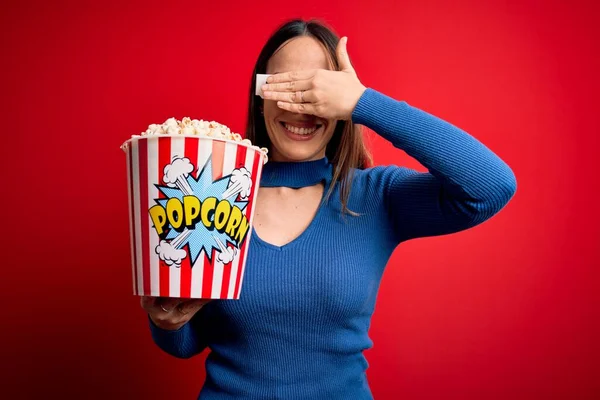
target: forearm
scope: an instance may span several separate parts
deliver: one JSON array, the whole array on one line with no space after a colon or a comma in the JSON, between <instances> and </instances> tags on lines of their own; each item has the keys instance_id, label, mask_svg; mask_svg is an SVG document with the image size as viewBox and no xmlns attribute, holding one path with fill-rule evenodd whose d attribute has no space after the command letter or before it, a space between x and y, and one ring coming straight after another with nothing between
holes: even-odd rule
<instances>
[{"instance_id":1,"label":"forearm","mask_svg":"<svg viewBox=\"0 0 600 400\"><path fill-rule=\"evenodd\" d=\"M396 147L403 150L427 168L432 175L439 179L448 193L455 199L461 199L496 211L506 203L514 193L516 186L515 176L509 166L478 140L459 128L437 117L411 106L405 102L396 100L371 89L367 89L356 106L353 115L354 122L367 126L388 140Z\"/></svg>"}]
</instances>

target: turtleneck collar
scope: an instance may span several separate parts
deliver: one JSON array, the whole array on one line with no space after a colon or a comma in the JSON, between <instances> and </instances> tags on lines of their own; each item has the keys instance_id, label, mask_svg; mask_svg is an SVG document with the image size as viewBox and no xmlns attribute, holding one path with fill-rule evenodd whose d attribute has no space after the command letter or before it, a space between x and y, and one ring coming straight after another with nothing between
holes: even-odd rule
<instances>
[{"instance_id":1,"label":"turtleneck collar","mask_svg":"<svg viewBox=\"0 0 600 400\"><path fill-rule=\"evenodd\" d=\"M261 178L260 186L265 187L281 187L300 188L309 186L313 186L322 182L326 185L331 181L332 175L332 166L326 157L313 161L293 162L279 162L269 161L264 165Z\"/></svg>"}]
</instances>

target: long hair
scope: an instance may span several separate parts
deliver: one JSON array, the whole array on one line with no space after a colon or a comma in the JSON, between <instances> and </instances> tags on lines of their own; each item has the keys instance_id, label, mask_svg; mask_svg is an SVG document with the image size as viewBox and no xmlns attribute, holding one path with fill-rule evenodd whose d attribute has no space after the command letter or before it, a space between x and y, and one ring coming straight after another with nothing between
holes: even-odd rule
<instances>
[{"instance_id":1,"label":"long hair","mask_svg":"<svg viewBox=\"0 0 600 400\"><path fill-rule=\"evenodd\" d=\"M315 20L305 21L298 19L294 19L283 24L271 35L261 51L256 62L251 81L246 136L254 144L271 150L271 145L261 108L263 101L260 97L255 96L256 82L256 74L265 74L268 61L281 45L294 37L306 36L314 38L323 46L327 53L334 70L340 71L336 50L340 38L328 27L323 23ZM329 198L333 191L336 183L340 183L340 199L342 206L342 213L347 212L356 216L347 206L351 188L353 169L364 169L372 164L372 159L363 141L363 136L359 126L350 121L338 120L336 124L333 135L326 148L326 156L333 167L333 178L325 198Z\"/></svg>"}]
</instances>

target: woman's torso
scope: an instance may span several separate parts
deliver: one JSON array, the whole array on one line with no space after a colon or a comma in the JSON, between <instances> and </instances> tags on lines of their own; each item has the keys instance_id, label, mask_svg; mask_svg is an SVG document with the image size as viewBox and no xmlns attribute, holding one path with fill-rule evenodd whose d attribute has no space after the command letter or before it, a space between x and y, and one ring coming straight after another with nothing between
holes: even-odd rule
<instances>
[{"instance_id":1,"label":"woman's torso","mask_svg":"<svg viewBox=\"0 0 600 400\"><path fill-rule=\"evenodd\" d=\"M364 213L357 217L340 215L341 206L337 188L328 203L322 203L324 185L299 189L279 188L261 188L258 196L246 267L239 300L210 303L211 313L216 316L209 346L213 349L207 363L207 383L203 389L206 394L219 387L219 380L228 380L228 387L237 387L240 395L249 395L253 389L270 398L313 398L306 390L335 399L350 395L365 399L370 396L364 372L368 366L361 352L371 346L368 330L382 273L395 246L389 229L389 222L380 204L368 197L360 180L354 184L349 205L353 211Z\"/></svg>"}]
</instances>

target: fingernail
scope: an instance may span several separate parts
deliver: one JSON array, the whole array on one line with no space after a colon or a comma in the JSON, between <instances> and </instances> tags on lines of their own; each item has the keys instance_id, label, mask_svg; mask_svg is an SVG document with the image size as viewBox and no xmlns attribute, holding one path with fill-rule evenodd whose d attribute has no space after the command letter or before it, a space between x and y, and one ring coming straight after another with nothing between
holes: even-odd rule
<instances>
[{"instance_id":1,"label":"fingernail","mask_svg":"<svg viewBox=\"0 0 600 400\"><path fill-rule=\"evenodd\" d=\"M268 76L270 77L267 77L266 81L267 83L271 83L272 81L272 77Z\"/></svg>"},{"instance_id":2,"label":"fingernail","mask_svg":"<svg viewBox=\"0 0 600 400\"><path fill-rule=\"evenodd\" d=\"M264 91L269 89L268 85L262 85L261 89Z\"/></svg>"},{"instance_id":3,"label":"fingernail","mask_svg":"<svg viewBox=\"0 0 600 400\"><path fill-rule=\"evenodd\" d=\"M271 94L271 92L269 91L263 91L263 96L266 97L270 96Z\"/></svg>"}]
</instances>

